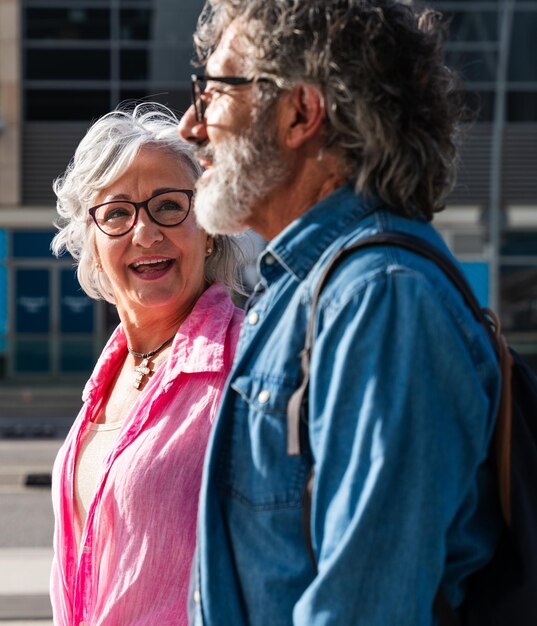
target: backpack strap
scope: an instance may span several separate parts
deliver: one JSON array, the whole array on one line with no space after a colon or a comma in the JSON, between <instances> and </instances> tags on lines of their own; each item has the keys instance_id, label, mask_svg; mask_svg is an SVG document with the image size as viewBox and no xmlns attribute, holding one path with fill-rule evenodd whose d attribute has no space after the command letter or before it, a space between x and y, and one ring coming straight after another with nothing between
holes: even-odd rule
<instances>
[{"instance_id":1,"label":"backpack strap","mask_svg":"<svg viewBox=\"0 0 537 626\"><path fill-rule=\"evenodd\" d=\"M310 362L315 336L315 325L320 295L329 277L336 267L348 256L359 250L374 246L394 246L404 248L427 258L437 264L460 292L465 302L475 317L486 330L497 354L501 373L502 387L494 437L500 498L504 519L509 526L511 519L510 494L511 472L511 433L512 429L511 390L511 369L513 365L513 359L504 337L500 334L500 323L495 314L488 309L481 308L465 278L451 259L437 248L421 238L398 231L387 231L370 236L365 237L348 247L338 250L326 266L317 284L313 294L304 347L300 354L303 379L299 387L289 399L287 410L287 449L289 455L300 455L304 447L302 437L307 438L308 410L307 400L310 374ZM441 588L435 597L433 609L441 626L459 626L460 622L459 617L449 604ZM311 497L313 489L314 472L312 468L304 496L305 519L307 544L315 569L317 565L312 544L309 524L311 511Z\"/></svg>"},{"instance_id":2,"label":"backpack strap","mask_svg":"<svg viewBox=\"0 0 537 626\"><path fill-rule=\"evenodd\" d=\"M495 455L497 460L500 498L504 519L509 526L511 519L510 493L511 475L511 433L512 429L511 396L511 371L513 360L506 342L500 331L500 322L492 311L481 308L465 278L451 259L436 247L423 239L409 234L397 231L386 231L371 236L365 237L348 247L338 250L326 265L313 293L304 347L300 354L302 373L303 377L300 386L290 397L287 408L287 450L289 455L300 455L305 446L303 439L307 438L308 408L307 400L310 375L310 362L314 341L317 312L320 295L328 279L337 266L350 255L359 250L374 246L392 246L401 247L427 258L437 264L460 292L465 302L475 317L486 330L498 356L502 382L502 388L494 438L496 448Z\"/></svg>"},{"instance_id":3,"label":"backpack strap","mask_svg":"<svg viewBox=\"0 0 537 626\"><path fill-rule=\"evenodd\" d=\"M300 455L302 451L301 430L301 423L307 424L307 392L309 384L311 351L313 347L315 332L316 317L320 295L329 277L338 265L347 257L357 251L368 247L386 245L401 247L408 249L435 262L445 273L460 291L466 303L476 318L486 329L492 341L496 344L496 336L491 327L491 323L484 311L480 306L466 280L454 264L446 255L423 239L405 233L394 231L386 231L371 236L365 237L348 247L338 250L326 266L319 280L313 293L304 347L300 354L303 378L300 386L289 399L287 410L288 421L287 450L289 455Z\"/></svg>"}]
</instances>

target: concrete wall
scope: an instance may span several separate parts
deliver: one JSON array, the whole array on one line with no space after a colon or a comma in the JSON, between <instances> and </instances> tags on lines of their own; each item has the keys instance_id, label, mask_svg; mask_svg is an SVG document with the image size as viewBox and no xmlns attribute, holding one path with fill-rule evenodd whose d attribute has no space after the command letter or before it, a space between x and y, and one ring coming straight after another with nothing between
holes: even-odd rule
<instances>
[{"instance_id":1,"label":"concrete wall","mask_svg":"<svg viewBox=\"0 0 537 626\"><path fill-rule=\"evenodd\" d=\"M21 111L21 69L20 54L20 0L0 0L0 155L0 210L4 208L13 208L20 204L20 149Z\"/></svg>"}]
</instances>

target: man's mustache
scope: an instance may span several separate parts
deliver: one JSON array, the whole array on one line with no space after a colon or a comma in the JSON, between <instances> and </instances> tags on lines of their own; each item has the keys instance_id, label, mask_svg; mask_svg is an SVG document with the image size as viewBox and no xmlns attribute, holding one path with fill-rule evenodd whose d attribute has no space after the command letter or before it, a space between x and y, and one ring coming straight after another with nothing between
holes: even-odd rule
<instances>
[{"instance_id":1,"label":"man's mustache","mask_svg":"<svg viewBox=\"0 0 537 626\"><path fill-rule=\"evenodd\" d=\"M194 155L197 160L207 160L214 161L215 155L213 145L208 144L204 146L194 146Z\"/></svg>"}]
</instances>

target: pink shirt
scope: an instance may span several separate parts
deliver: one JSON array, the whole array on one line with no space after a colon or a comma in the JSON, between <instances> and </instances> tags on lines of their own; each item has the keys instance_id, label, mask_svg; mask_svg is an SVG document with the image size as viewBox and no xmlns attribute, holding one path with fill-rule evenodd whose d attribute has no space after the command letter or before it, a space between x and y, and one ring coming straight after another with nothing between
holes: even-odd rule
<instances>
[{"instance_id":1,"label":"pink shirt","mask_svg":"<svg viewBox=\"0 0 537 626\"><path fill-rule=\"evenodd\" d=\"M178 626L187 624L186 605L190 570L195 544L197 506L205 447L235 350L242 314L234 305L223 287L214 284L203 294L175 337L167 360L154 374L123 424L116 444L104 463L96 494L90 506L78 551L74 525L74 471L85 425L97 412L108 382L126 356L126 338L121 326L116 329L102 353L83 393L84 404L54 464L52 494L55 517L54 556L51 579L51 598L56 626L77 626L83 622L87 626Z\"/></svg>"}]
</instances>

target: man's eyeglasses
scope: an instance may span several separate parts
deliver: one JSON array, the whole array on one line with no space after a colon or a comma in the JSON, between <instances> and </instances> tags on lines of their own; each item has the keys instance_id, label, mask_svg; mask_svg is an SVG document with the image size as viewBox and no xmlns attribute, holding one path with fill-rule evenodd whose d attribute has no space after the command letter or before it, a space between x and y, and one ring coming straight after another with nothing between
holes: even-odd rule
<instances>
[{"instance_id":1,"label":"man's eyeglasses","mask_svg":"<svg viewBox=\"0 0 537 626\"><path fill-rule=\"evenodd\" d=\"M172 189L167 191L159 192L148 199L140 202L121 200L109 201L93 207L88 210L98 228L109 237L118 237L126 234L132 230L138 220L139 212L141 208L145 209L151 221L163 227L171 227L179 225L188 217L191 207L194 191L187 189Z\"/></svg>"},{"instance_id":2,"label":"man's eyeglasses","mask_svg":"<svg viewBox=\"0 0 537 626\"><path fill-rule=\"evenodd\" d=\"M194 107L197 122L202 122L210 99L210 94L206 92L207 82L218 82L233 86L238 86L251 84L255 82L274 82L268 78L248 78L237 76L211 76L203 74L191 74L192 90L192 103Z\"/></svg>"}]
</instances>

